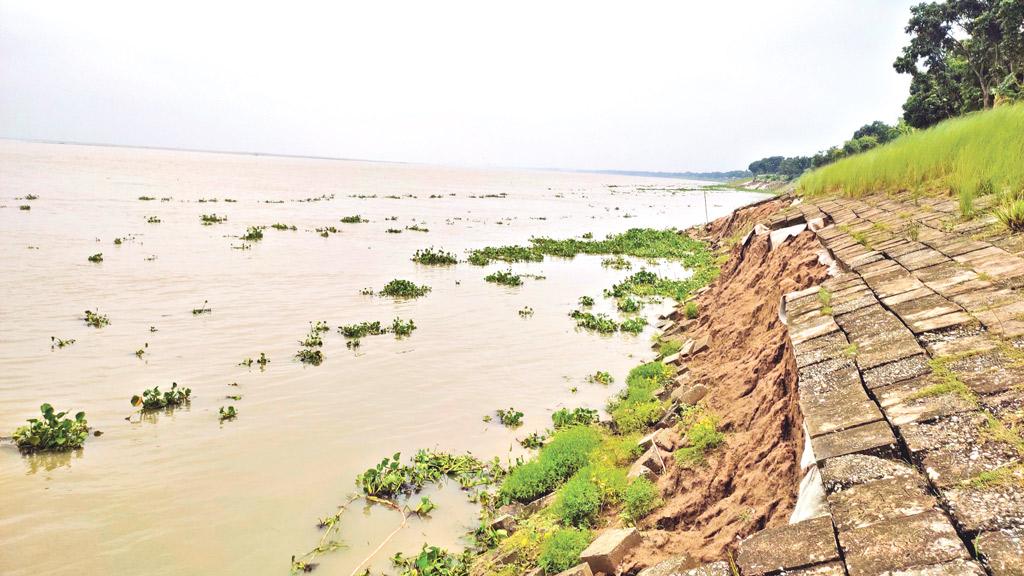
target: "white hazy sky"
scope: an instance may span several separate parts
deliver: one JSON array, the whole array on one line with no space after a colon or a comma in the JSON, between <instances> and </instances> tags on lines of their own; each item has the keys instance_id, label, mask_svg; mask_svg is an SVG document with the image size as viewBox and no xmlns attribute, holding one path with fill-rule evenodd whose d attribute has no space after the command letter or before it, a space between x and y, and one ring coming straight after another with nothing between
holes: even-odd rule
<instances>
[{"instance_id":1,"label":"white hazy sky","mask_svg":"<svg viewBox=\"0 0 1024 576\"><path fill-rule=\"evenodd\" d=\"M903 30L914 0L648 1L416 1L304 2L0 0L0 137L278 153L467 165L654 170L712 170L741 168L760 156L809 154L845 139L861 124L876 119L896 121L910 81L890 66L905 41Z\"/></svg>"}]
</instances>

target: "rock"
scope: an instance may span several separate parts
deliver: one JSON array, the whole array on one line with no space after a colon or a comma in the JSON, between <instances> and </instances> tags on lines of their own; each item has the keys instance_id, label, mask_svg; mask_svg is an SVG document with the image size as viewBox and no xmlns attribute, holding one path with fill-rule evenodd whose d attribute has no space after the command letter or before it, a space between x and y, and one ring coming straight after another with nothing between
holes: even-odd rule
<instances>
[{"instance_id":1,"label":"rock","mask_svg":"<svg viewBox=\"0 0 1024 576\"><path fill-rule=\"evenodd\" d=\"M694 341L694 344L691 350L690 354L696 354L708 348L710 341L710 337L706 335L701 337Z\"/></svg>"},{"instance_id":2,"label":"rock","mask_svg":"<svg viewBox=\"0 0 1024 576\"><path fill-rule=\"evenodd\" d=\"M677 352L663 358L662 362L669 365L674 364L678 362L680 358L680 354Z\"/></svg>"},{"instance_id":3,"label":"rock","mask_svg":"<svg viewBox=\"0 0 1024 576\"><path fill-rule=\"evenodd\" d=\"M641 536L634 527L619 529L608 529L602 532L581 554L581 559L589 565L591 572L603 572L607 574L616 574L620 564L627 554L641 543Z\"/></svg>"},{"instance_id":4,"label":"rock","mask_svg":"<svg viewBox=\"0 0 1024 576\"><path fill-rule=\"evenodd\" d=\"M961 560L956 560L952 562L911 568L902 570L887 572L887 576L986 576L985 572L975 561Z\"/></svg>"},{"instance_id":5,"label":"rock","mask_svg":"<svg viewBox=\"0 0 1024 576\"><path fill-rule=\"evenodd\" d=\"M493 530L504 530L510 534L515 530L516 525L516 521L515 517L509 514L501 514L492 520L489 525Z\"/></svg>"},{"instance_id":6,"label":"rock","mask_svg":"<svg viewBox=\"0 0 1024 576\"><path fill-rule=\"evenodd\" d=\"M535 513L553 503L556 497L556 494L552 493L545 496L541 497L523 507L523 516L529 516Z\"/></svg>"},{"instance_id":7,"label":"rock","mask_svg":"<svg viewBox=\"0 0 1024 576\"><path fill-rule=\"evenodd\" d=\"M978 553L989 568L993 576L1024 576L1024 532L1001 531L1003 532L986 532L976 538L975 543Z\"/></svg>"},{"instance_id":8,"label":"rock","mask_svg":"<svg viewBox=\"0 0 1024 576\"><path fill-rule=\"evenodd\" d=\"M701 384L696 384L691 386L681 386L672 392L671 397L682 405L692 405L696 404L705 397L708 391L707 387Z\"/></svg>"},{"instance_id":9,"label":"rock","mask_svg":"<svg viewBox=\"0 0 1024 576\"><path fill-rule=\"evenodd\" d=\"M650 448L653 444L655 436L657 435L658 431L648 433L648 434L644 436L638 441L638 445L641 449L646 450Z\"/></svg>"},{"instance_id":10,"label":"rock","mask_svg":"<svg viewBox=\"0 0 1024 576\"><path fill-rule=\"evenodd\" d=\"M729 564L725 561L719 561L692 568L685 568L692 565L693 560L686 556L679 556L663 561L640 572L637 576L733 576Z\"/></svg>"},{"instance_id":11,"label":"rock","mask_svg":"<svg viewBox=\"0 0 1024 576\"><path fill-rule=\"evenodd\" d=\"M668 452L673 452L679 444L681 439L676 431L670 428L666 428L656 432L654 438L654 444L659 448Z\"/></svg>"},{"instance_id":12,"label":"rock","mask_svg":"<svg viewBox=\"0 0 1024 576\"><path fill-rule=\"evenodd\" d=\"M590 566L586 563L583 563L574 567L559 573L557 576L594 576Z\"/></svg>"},{"instance_id":13,"label":"rock","mask_svg":"<svg viewBox=\"0 0 1024 576\"><path fill-rule=\"evenodd\" d=\"M882 521L920 514L937 508L937 501L926 489L923 478L918 475L879 480L863 484L829 495L828 499L836 528L841 532L869 526Z\"/></svg>"},{"instance_id":14,"label":"rock","mask_svg":"<svg viewBox=\"0 0 1024 576\"><path fill-rule=\"evenodd\" d=\"M627 479L633 479L642 477L652 481L658 476L649 468L640 462L635 462L630 468L627 473Z\"/></svg>"},{"instance_id":15,"label":"rock","mask_svg":"<svg viewBox=\"0 0 1024 576\"><path fill-rule=\"evenodd\" d=\"M678 353L682 357L689 356L693 349L694 343L694 339L687 339L682 345Z\"/></svg>"},{"instance_id":16,"label":"rock","mask_svg":"<svg viewBox=\"0 0 1024 576\"><path fill-rule=\"evenodd\" d=\"M840 532L838 537L845 556L849 576L871 576L915 567L948 562L959 559L969 559L969 555L954 527L940 511L929 511L915 516L901 517L874 523L866 527Z\"/></svg>"},{"instance_id":17,"label":"rock","mask_svg":"<svg viewBox=\"0 0 1024 576\"><path fill-rule=\"evenodd\" d=\"M518 516L522 514L524 509L524 505L517 503L511 503L500 507L496 511L497 515L499 516L503 515Z\"/></svg>"},{"instance_id":18,"label":"rock","mask_svg":"<svg viewBox=\"0 0 1024 576\"><path fill-rule=\"evenodd\" d=\"M753 535L740 543L736 561L743 576L763 576L781 571L807 567L834 561L839 559L831 518L825 516L789 525L764 530Z\"/></svg>"},{"instance_id":19,"label":"rock","mask_svg":"<svg viewBox=\"0 0 1024 576\"><path fill-rule=\"evenodd\" d=\"M658 448L655 446L651 446L637 461L658 474L662 473L665 468L665 459Z\"/></svg>"}]
</instances>

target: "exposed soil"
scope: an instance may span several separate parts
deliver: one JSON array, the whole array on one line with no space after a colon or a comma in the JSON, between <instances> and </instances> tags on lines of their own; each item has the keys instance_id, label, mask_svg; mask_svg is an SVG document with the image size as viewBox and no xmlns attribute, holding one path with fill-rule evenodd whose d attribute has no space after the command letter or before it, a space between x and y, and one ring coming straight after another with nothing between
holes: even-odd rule
<instances>
[{"instance_id":1,"label":"exposed soil","mask_svg":"<svg viewBox=\"0 0 1024 576\"><path fill-rule=\"evenodd\" d=\"M710 336L709 347L688 360L692 384L703 384L710 390L703 403L721 418L720 427L726 434L726 445L710 453L705 464L694 469L679 469L673 465L658 481L666 503L642 523L648 537L631 558L630 573L671 556L690 555L695 563L726 559L740 539L763 528L786 523L794 505L801 476L799 462L803 445L802 420L797 401L797 371L791 346L778 315L780 299L787 292L803 289L825 280L827 268L817 262L821 246L813 234L806 231L770 251L768 235L753 236L747 245L735 246L718 279L697 300L701 316L686 330L685 337ZM711 240L741 237L756 222L780 208L785 201L780 199L749 207L709 224L702 232Z\"/></svg>"}]
</instances>

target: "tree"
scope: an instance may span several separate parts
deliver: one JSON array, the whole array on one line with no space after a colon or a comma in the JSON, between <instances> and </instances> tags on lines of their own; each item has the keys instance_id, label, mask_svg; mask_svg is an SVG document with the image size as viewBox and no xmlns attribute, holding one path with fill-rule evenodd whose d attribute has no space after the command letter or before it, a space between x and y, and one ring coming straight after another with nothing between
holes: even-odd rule
<instances>
[{"instance_id":1,"label":"tree","mask_svg":"<svg viewBox=\"0 0 1024 576\"><path fill-rule=\"evenodd\" d=\"M904 107L906 121L916 127L925 127L943 119L966 112L994 106L997 96L1019 95L1024 76L1024 0L948 0L941 2L927 2L911 7L911 17L905 30L912 38L893 65L897 72L910 74L912 78L911 93Z\"/></svg>"},{"instance_id":2,"label":"tree","mask_svg":"<svg viewBox=\"0 0 1024 576\"><path fill-rule=\"evenodd\" d=\"M884 144L897 137L899 133L896 128L881 121L876 121L866 124L854 132L853 139L860 139L866 136L874 137L877 141L875 144Z\"/></svg>"},{"instance_id":3,"label":"tree","mask_svg":"<svg viewBox=\"0 0 1024 576\"><path fill-rule=\"evenodd\" d=\"M785 158L782 156L771 156L752 162L748 167L749 171L755 175L778 173L780 165Z\"/></svg>"}]
</instances>

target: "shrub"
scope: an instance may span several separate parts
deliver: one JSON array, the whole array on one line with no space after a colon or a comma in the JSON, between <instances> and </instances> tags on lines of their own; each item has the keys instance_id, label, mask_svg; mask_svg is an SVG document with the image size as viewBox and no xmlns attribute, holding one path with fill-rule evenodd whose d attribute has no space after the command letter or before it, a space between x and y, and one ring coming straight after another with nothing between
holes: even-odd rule
<instances>
[{"instance_id":1,"label":"shrub","mask_svg":"<svg viewBox=\"0 0 1024 576\"><path fill-rule=\"evenodd\" d=\"M555 506L563 524L578 527L591 527L596 523L601 507L601 489L585 474L577 473L561 488Z\"/></svg>"},{"instance_id":2,"label":"shrub","mask_svg":"<svg viewBox=\"0 0 1024 576\"><path fill-rule=\"evenodd\" d=\"M381 295L402 298L414 298L423 296L430 292L431 288L425 285L419 286L410 281L401 279L394 279L387 284L379 293Z\"/></svg>"},{"instance_id":3,"label":"shrub","mask_svg":"<svg viewBox=\"0 0 1024 576\"><path fill-rule=\"evenodd\" d=\"M578 564L580 560L580 555L590 543L592 537L590 531L572 528L558 529L543 545L538 560L538 565L548 574L553 574L564 571Z\"/></svg>"},{"instance_id":4,"label":"shrub","mask_svg":"<svg viewBox=\"0 0 1024 576\"><path fill-rule=\"evenodd\" d=\"M624 491L623 498L624 507L623 514L627 521L634 524L660 505L661 499L657 487L648 479L640 477L633 480Z\"/></svg>"},{"instance_id":5,"label":"shrub","mask_svg":"<svg viewBox=\"0 0 1024 576\"><path fill-rule=\"evenodd\" d=\"M688 468L704 463L706 453L721 445L724 441L724 434L718 430L718 417L713 414L699 411L694 411L684 421L684 426L688 424L684 435L687 446L677 449L673 455L678 465Z\"/></svg>"},{"instance_id":6,"label":"shrub","mask_svg":"<svg viewBox=\"0 0 1024 576\"><path fill-rule=\"evenodd\" d=\"M1010 230L1017 232L1024 231L1024 199L1016 198L1007 198L998 204L992 211L1001 224Z\"/></svg>"},{"instance_id":7,"label":"shrub","mask_svg":"<svg viewBox=\"0 0 1024 576\"><path fill-rule=\"evenodd\" d=\"M684 311L685 317L692 320L697 318L699 314L698 306L696 302L692 301L686 303Z\"/></svg>"},{"instance_id":8,"label":"shrub","mask_svg":"<svg viewBox=\"0 0 1024 576\"><path fill-rule=\"evenodd\" d=\"M514 501L527 503L554 490L557 486L589 462L590 452L601 444L601 435L596 429L580 426L563 429L555 433L550 442L543 447L535 459L529 461L513 469L506 478L499 491L500 498L505 502Z\"/></svg>"},{"instance_id":9,"label":"shrub","mask_svg":"<svg viewBox=\"0 0 1024 576\"><path fill-rule=\"evenodd\" d=\"M28 419L28 424L17 428L13 435L14 441L20 450L27 453L41 451L66 451L81 447L88 435L88 427L84 412L75 413L74 419L66 418L66 412L56 413L50 404L45 403L40 406L42 419L32 418Z\"/></svg>"},{"instance_id":10,"label":"shrub","mask_svg":"<svg viewBox=\"0 0 1024 576\"><path fill-rule=\"evenodd\" d=\"M619 326L620 330L624 332L635 334L641 333L648 323L646 318L642 317L635 317L624 320Z\"/></svg>"},{"instance_id":11,"label":"shrub","mask_svg":"<svg viewBox=\"0 0 1024 576\"><path fill-rule=\"evenodd\" d=\"M412 257L412 261L426 265L453 265L458 263L458 260L454 254L441 250L435 251L432 247L430 248L417 250Z\"/></svg>"}]
</instances>

